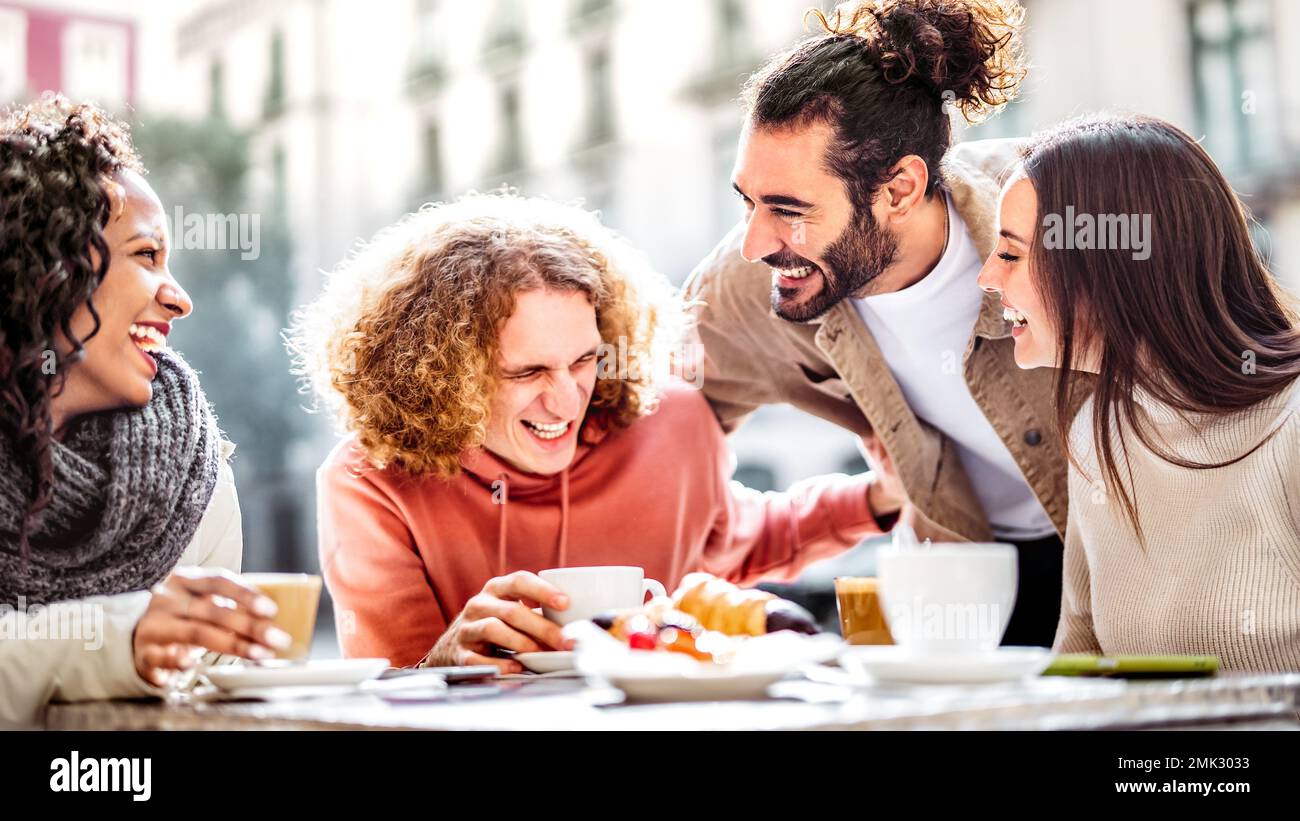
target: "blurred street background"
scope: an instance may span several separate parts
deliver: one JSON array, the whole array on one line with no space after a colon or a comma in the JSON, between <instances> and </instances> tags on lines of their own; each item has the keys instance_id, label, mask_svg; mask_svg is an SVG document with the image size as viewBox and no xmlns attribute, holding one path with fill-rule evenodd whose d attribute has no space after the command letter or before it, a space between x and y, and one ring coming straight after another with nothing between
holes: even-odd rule
<instances>
[{"instance_id":1,"label":"blurred street background","mask_svg":"<svg viewBox=\"0 0 1300 821\"><path fill-rule=\"evenodd\" d=\"M171 267L197 305L171 338L198 369L225 431L239 446L234 464L243 512L246 570L316 570L314 471L336 439L330 419L308 413L279 336L292 309L315 296L323 277L353 245L422 203L509 185L526 194L582 201L649 255L662 272L679 284L742 213L729 184L742 112L735 100L743 79L768 56L803 36L806 0L0 0L0 102L20 102L50 88L103 105L128 120L168 215L256 215L261 233L256 259L236 248L180 248ZM1281 281L1300 289L1300 8L1293 0L1025 0L1030 74L1019 101L977 129L957 124L958 139L1022 136L1072 115L1102 109L1150 113L1170 120L1203 140L1258 219L1257 238ZM736 478L759 489L778 489L813 473L865 469L852 436L789 408L765 408L731 440L740 460ZM833 623L832 575L870 573L869 549L811 569L798 588ZM333 646L328 626L320 639L323 654Z\"/></svg>"}]
</instances>

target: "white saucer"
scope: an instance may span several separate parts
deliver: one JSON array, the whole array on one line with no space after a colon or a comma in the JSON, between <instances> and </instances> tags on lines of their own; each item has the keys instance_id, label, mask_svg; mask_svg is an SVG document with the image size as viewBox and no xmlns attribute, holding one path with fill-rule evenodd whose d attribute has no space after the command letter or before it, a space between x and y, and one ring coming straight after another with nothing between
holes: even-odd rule
<instances>
[{"instance_id":1,"label":"white saucer","mask_svg":"<svg viewBox=\"0 0 1300 821\"><path fill-rule=\"evenodd\" d=\"M545 652L517 653L512 657L518 661L527 669L535 673L542 674L574 670L575 666L574 653L570 651L547 651Z\"/></svg>"},{"instance_id":2,"label":"white saucer","mask_svg":"<svg viewBox=\"0 0 1300 821\"><path fill-rule=\"evenodd\" d=\"M784 678L789 672L781 670L754 672L730 672L720 670L712 674L688 675L610 675L608 681L624 693L629 702L655 702L753 700L766 699L768 687Z\"/></svg>"},{"instance_id":3,"label":"white saucer","mask_svg":"<svg viewBox=\"0 0 1300 821\"><path fill-rule=\"evenodd\" d=\"M975 684L1012 681L1040 674L1052 662L1053 654L1049 649L1040 647L1000 647L993 650L968 654L920 655L905 647L886 645L882 646L849 646L840 654L840 662L845 669L861 678L881 682L923 684Z\"/></svg>"},{"instance_id":4,"label":"white saucer","mask_svg":"<svg viewBox=\"0 0 1300 821\"><path fill-rule=\"evenodd\" d=\"M234 664L214 666L205 669L203 675L217 687L230 691L254 688L355 685L377 677L390 666L388 659L364 658L356 659L320 660L307 662L263 665L253 664Z\"/></svg>"}]
</instances>

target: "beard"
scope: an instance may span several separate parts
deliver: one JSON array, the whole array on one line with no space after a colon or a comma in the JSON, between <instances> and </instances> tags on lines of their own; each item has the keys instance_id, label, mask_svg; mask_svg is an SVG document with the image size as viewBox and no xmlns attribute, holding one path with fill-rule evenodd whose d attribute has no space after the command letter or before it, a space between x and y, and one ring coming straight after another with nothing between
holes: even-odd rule
<instances>
[{"instance_id":1,"label":"beard","mask_svg":"<svg viewBox=\"0 0 1300 821\"><path fill-rule=\"evenodd\" d=\"M844 231L823 252L824 265L818 265L792 252L784 252L763 258L763 262L773 268L792 269L809 266L821 280L821 288L807 301L798 303L799 294L809 287L783 288L774 283L771 298L773 311L782 318L794 322L807 322L818 318L849 296L863 291L895 261L898 243L894 235L878 225L870 211L856 213Z\"/></svg>"}]
</instances>

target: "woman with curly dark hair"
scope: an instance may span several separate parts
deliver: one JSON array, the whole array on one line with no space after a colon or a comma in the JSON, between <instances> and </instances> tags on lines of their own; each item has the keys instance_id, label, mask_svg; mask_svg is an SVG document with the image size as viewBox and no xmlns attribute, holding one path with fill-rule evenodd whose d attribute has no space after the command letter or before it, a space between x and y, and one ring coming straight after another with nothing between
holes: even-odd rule
<instances>
[{"instance_id":1,"label":"woman with curly dark hair","mask_svg":"<svg viewBox=\"0 0 1300 821\"><path fill-rule=\"evenodd\" d=\"M125 128L96 108L49 95L0 119L0 479L0 725L29 725L44 702L144 694L193 660L200 648L249 657L267 657L288 638L270 626L271 603L233 578L242 550L238 507L225 443L194 373L165 343L172 322L191 313L190 299L168 271L168 229L161 204L149 184ZM61 613L89 618L73 636L56 629Z\"/></svg>"},{"instance_id":2,"label":"woman with curly dark hair","mask_svg":"<svg viewBox=\"0 0 1300 821\"><path fill-rule=\"evenodd\" d=\"M322 297L300 314L292 341L305 372L351 433L326 460L318 474L319 542L323 574L333 597L340 642L346 655L384 656L401 665L491 664L516 673L521 665L494 652L567 649L559 627L531 609L541 604L565 610L561 592L536 574L552 567L633 565L672 588L692 571L705 570L738 583L794 577L808 563L847 549L881 530L870 512L866 476L816 476L782 493L760 493L729 481L734 467L721 429L700 392L670 375L670 355L680 347L681 306L668 283L643 257L586 211L540 199L483 194L423 209L383 232L334 270Z\"/></svg>"}]
</instances>

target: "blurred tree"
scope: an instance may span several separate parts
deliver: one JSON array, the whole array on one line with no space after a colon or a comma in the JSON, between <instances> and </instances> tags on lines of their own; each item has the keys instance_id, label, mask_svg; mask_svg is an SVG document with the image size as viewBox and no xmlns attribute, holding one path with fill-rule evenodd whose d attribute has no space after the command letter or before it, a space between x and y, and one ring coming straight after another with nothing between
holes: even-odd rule
<instances>
[{"instance_id":1,"label":"blurred tree","mask_svg":"<svg viewBox=\"0 0 1300 821\"><path fill-rule=\"evenodd\" d=\"M235 466L245 510L245 539L251 564L288 569L303 562L294 526L306 499L293 492L289 482L290 448L308 432L308 422L279 332L286 325L293 295L290 243L281 204L271 197L269 214L259 209L250 192L250 147L248 139L219 117L195 122L144 115L133 123L134 139L170 222L173 248L170 270L194 300L194 314L176 326L170 341L201 374L202 383L226 435L239 446ZM259 253L254 259L241 259L240 237L203 232L203 247L192 247L183 222L186 217L225 224L231 215L249 222L256 215L260 224ZM258 519L265 519L265 533L256 532Z\"/></svg>"}]
</instances>

